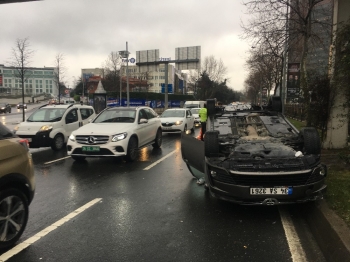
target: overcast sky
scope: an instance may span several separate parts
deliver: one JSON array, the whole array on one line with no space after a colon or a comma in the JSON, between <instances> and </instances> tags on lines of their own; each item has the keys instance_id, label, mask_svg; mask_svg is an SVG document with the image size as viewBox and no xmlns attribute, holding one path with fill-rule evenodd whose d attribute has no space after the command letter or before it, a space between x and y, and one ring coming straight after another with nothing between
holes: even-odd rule
<instances>
[{"instance_id":1,"label":"overcast sky","mask_svg":"<svg viewBox=\"0 0 350 262\"><path fill-rule=\"evenodd\" d=\"M200 46L202 58L212 55L221 60L228 69L227 76L230 80L228 86L237 91L243 90L243 85L246 75L244 64L250 47L248 42L240 39L241 32L240 21L246 19L244 7L239 0L90 0L45 0L43 1L0 5L0 64L10 65L6 63L11 59L11 51L18 38L29 38L31 50L36 50L32 58L31 66L35 67L54 66L55 56L59 53L63 53L65 57L66 72L64 81L69 87L73 87L73 80L81 75L81 68L93 68L100 67L111 51L125 50L127 41L131 57L136 57L136 51L155 49L159 49L160 57L170 57L175 60L175 47Z\"/></svg>"}]
</instances>

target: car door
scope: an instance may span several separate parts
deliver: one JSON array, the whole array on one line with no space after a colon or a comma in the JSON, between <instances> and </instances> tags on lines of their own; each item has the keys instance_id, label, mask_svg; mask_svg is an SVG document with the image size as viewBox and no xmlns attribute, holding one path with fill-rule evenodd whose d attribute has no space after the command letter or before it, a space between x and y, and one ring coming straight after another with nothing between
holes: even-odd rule
<instances>
[{"instance_id":1,"label":"car door","mask_svg":"<svg viewBox=\"0 0 350 262\"><path fill-rule=\"evenodd\" d=\"M160 125L159 124L160 121L156 114L153 110L149 108L145 108L145 112L147 113L149 125L149 132L150 136L149 138L149 142L155 139L157 132L158 129Z\"/></svg>"},{"instance_id":2,"label":"car door","mask_svg":"<svg viewBox=\"0 0 350 262\"><path fill-rule=\"evenodd\" d=\"M146 112L143 108L139 110L138 115L137 123L138 123L137 131L139 139L139 146L141 146L149 142L151 138L150 124L149 125L148 117ZM147 122L144 122L142 121L147 120Z\"/></svg>"},{"instance_id":3,"label":"car door","mask_svg":"<svg viewBox=\"0 0 350 262\"><path fill-rule=\"evenodd\" d=\"M198 179L204 177L205 168L204 167L205 162L204 147L204 142L182 132L181 135L181 149L182 157L192 175Z\"/></svg>"},{"instance_id":4,"label":"car door","mask_svg":"<svg viewBox=\"0 0 350 262\"><path fill-rule=\"evenodd\" d=\"M64 129L66 133L65 136L65 140L66 142L68 138L72 132L80 127L81 123L79 122L78 109L76 108L69 110L64 117Z\"/></svg>"},{"instance_id":5,"label":"car door","mask_svg":"<svg viewBox=\"0 0 350 262\"><path fill-rule=\"evenodd\" d=\"M86 125L87 124L94 118L93 116L94 112L93 109L89 108L86 108L82 107L84 108L79 108L79 111L81 118L82 125Z\"/></svg>"},{"instance_id":6,"label":"car door","mask_svg":"<svg viewBox=\"0 0 350 262\"><path fill-rule=\"evenodd\" d=\"M187 127L189 130L193 128L194 124L194 117L191 112L190 110L186 110L186 117Z\"/></svg>"}]
</instances>

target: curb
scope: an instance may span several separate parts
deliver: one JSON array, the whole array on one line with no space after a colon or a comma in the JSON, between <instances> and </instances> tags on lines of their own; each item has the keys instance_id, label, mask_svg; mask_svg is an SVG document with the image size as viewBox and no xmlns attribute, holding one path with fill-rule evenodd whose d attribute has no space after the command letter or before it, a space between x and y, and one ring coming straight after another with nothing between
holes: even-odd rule
<instances>
[{"instance_id":1,"label":"curb","mask_svg":"<svg viewBox=\"0 0 350 262\"><path fill-rule=\"evenodd\" d=\"M328 206L324 199L309 205L305 205L303 209L306 220L315 239L327 261L350 262L350 230L343 220L332 211Z\"/></svg>"}]
</instances>

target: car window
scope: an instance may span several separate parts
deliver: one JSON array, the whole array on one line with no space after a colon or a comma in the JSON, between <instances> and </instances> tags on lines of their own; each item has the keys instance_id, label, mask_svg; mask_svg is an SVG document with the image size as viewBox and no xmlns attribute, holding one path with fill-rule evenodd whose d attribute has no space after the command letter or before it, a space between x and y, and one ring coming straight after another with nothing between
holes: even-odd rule
<instances>
[{"instance_id":1,"label":"car window","mask_svg":"<svg viewBox=\"0 0 350 262\"><path fill-rule=\"evenodd\" d=\"M14 137L14 134L5 126L1 123L0 124L0 140L8 138Z\"/></svg>"},{"instance_id":2,"label":"car window","mask_svg":"<svg viewBox=\"0 0 350 262\"><path fill-rule=\"evenodd\" d=\"M33 113L27 120L29 122L56 122L61 120L65 111L65 109L59 108L41 108Z\"/></svg>"},{"instance_id":3,"label":"car window","mask_svg":"<svg viewBox=\"0 0 350 262\"><path fill-rule=\"evenodd\" d=\"M150 109L146 108L148 109L144 109L147 115L148 119L151 119L156 117L156 115L154 111Z\"/></svg>"},{"instance_id":4,"label":"car window","mask_svg":"<svg viewBox=\"0 0 350 262\"><path fill-rule=\"evenodd\" d=\"M89 117L93 114L93 110L88 108L80 108L80 113L83 120L87 119Z\"/></svg>"},{"instance_id":5,"label":"car window","mask_svg":"<svg viewBox=\"0 0 350 262\"><path fill-rule=\"evenodd\" d=\"M140 121L140 119L144 118L142 119L148 119L147 113L146 113L144 109L141 109L139 112L139 120L137 121Z\"/></svg>"},{"instance_id":6,"label":"car window","mask_svg":"<svg viewBox=\"0 0 350 262\"><path fill-rule=\"evenodd\" d=\"M185 110L166 110L162 113L161 117L184 117L185 115Z\"/></svg>"},{"instance_id":7,"label":"car window","mask_svg":"<svg viewBox=\"0 0 350 262\"><path fill-rule=\"evenodd\" d=\"M197 108L193 108L195 109L191 109L191 113L194 114L199 114L199 109Z\"/></svg>"},{"instance_id":8,"label":"car window","mask_svg":"<svg viewBox=\"0 0 350 262\"><path fill-rule=\"evenodd\" d=\"M67 114L65 119L66 121L66 123L73 123L78 121L78 116L77 109L72 109L72 110L67 113L69 114Z\"/></svg>"},{"instance_id":9,"label":"car window","mask_svg":"<svg viewBox=\"0 0 350 262\"><path fill-rule=\"evenodd\" d=\"M135 119L136 111L132 109L128 110L120 109L115 109L111 110L106 110L101 113L94 121L94 123L131 123L135 121Z\"/></svg>"}]
</instances>

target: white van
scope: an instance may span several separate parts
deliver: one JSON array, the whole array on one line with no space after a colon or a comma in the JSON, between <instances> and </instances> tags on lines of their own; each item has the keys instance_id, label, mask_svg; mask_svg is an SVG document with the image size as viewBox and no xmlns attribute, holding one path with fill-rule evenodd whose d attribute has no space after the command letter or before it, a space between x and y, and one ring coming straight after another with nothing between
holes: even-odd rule
<instances>
[{"instance_id":1,"label":"white van","mask_svg":"<svg viewBox=\"0 0 350 262\"><path fill-rule=\"evenodd\" d=\"M73 131L84 125L89 123L96 115L93 107L92 106L76 104L69 104L65 105L44 105L31 114L28 119L17 126L14 131L20 138L24 138L28 140L30 148L50 147L54 150L61 150L67 142L70 135Z\"/></svg>"},{"instance_id":2,"label":"white van","mask_svg":"<svg viewBox=\"0 0 350 262\"><path fill-rule=\"evenodd\" d=\"M204 101L186 101L184 104L184 108L203 108L205 103L207 102Z\"/></svg>"}]
</instances>

